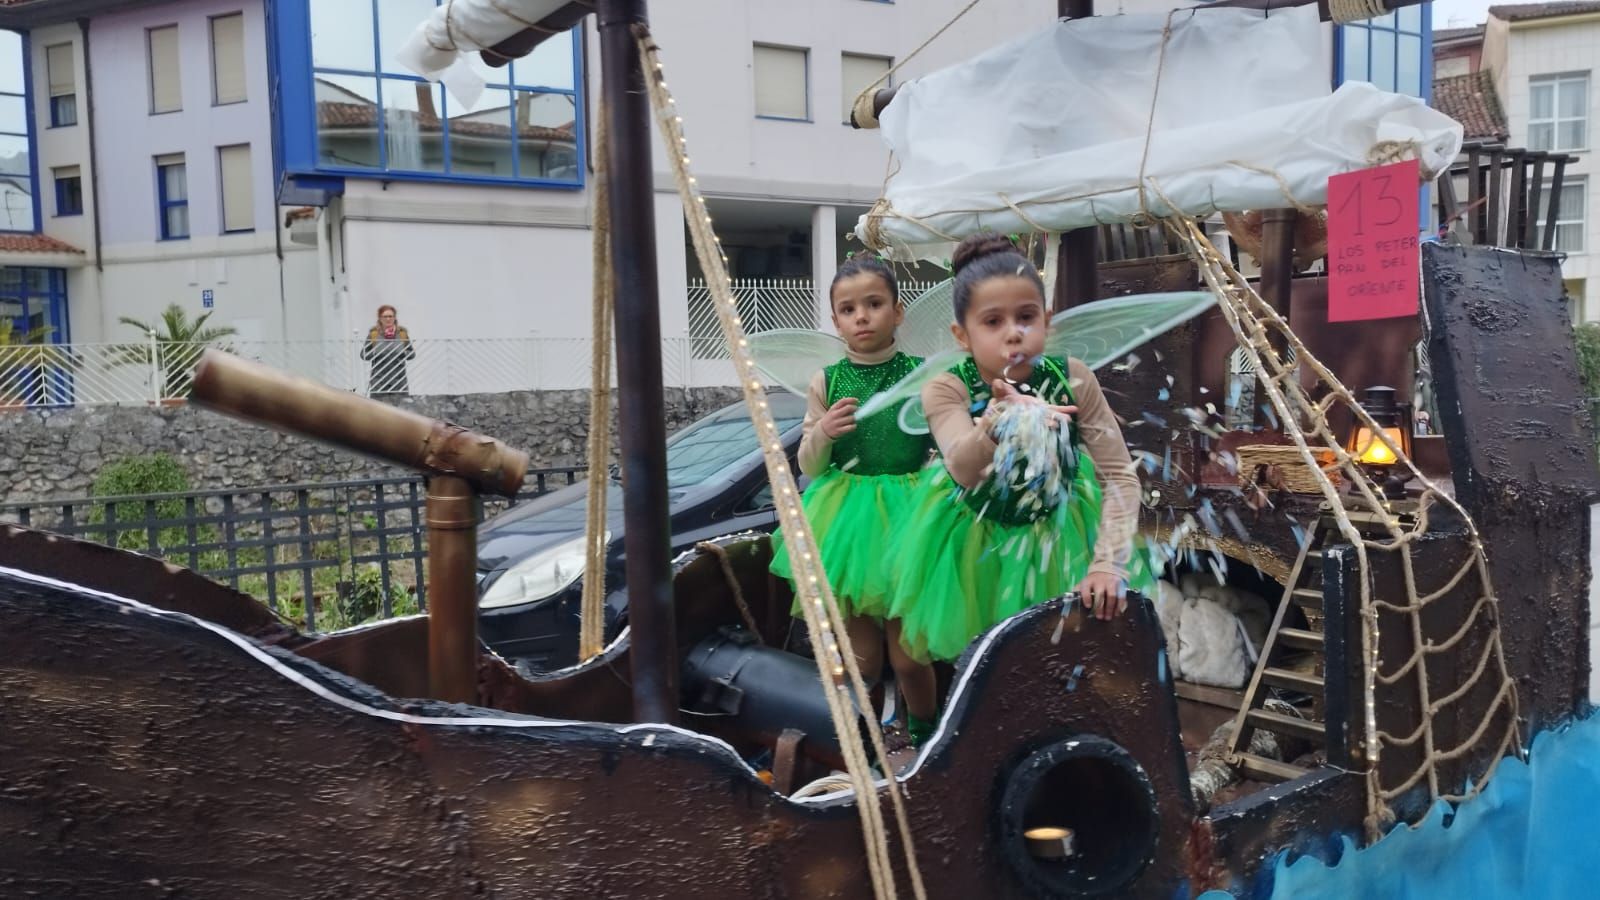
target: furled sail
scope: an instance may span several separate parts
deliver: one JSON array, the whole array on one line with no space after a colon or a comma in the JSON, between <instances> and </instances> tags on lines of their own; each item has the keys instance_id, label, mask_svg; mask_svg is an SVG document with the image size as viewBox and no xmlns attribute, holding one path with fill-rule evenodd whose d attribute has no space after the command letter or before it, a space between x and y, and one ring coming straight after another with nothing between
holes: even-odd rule
<instances>
[{"instance_id":1,"label":"furled sail","mask_svg":"<svg viewBox=\"0 0 1600 900\"><path fill-rule=\"evenodd\" d=\"M1414 156L1427 174L1439 171L1453 159L1462 142L1462 126L1418 100L1354 82L1329 92L1327 55L1316 9L1310 6L1283 10L1209 9L1065 20L903 85L880 117L882 135L895 157L895 169L878 204L859 221L856 234L869 245L908 259L944 253L953 241L986 227L1002 233L1050 232L1169 214L1322 205L1329 175Z\"/></svg>"},{"instance_id":2,"label":"furled sail","mask_svg":"<svg viewBox=\"0 0 1600 900\"><path fill-rule=\"evenodd\" d=\"M424 78L444 83L454 97L465 105L472 106L483 89L484 81L462 58L463 54L488 49L531 27L567 4L570 0L447 0L428 15L396 53L397 60Z\"/></svg>"}]
</instances>

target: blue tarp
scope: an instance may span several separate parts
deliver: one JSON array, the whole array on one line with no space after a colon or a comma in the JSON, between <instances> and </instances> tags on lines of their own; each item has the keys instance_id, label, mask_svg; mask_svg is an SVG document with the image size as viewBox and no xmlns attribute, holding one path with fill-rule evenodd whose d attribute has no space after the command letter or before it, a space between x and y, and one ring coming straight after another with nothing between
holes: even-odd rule
<instances>
[{"instance_id":1,"label":"blue tarp","mask_svg":"<svg viewBox=\"0 0 1600 900\"><path fill-rule=\"evenodd\" d=\"M1369 897L1420 900L1427 898L1588 898L1600 896L1600 874L1595 865L1600 856L1600 715L1536 736L1527 762L1506 758L1481 795L1458 806L1451 822L1449 806L1437 804L1417 828L1400 826L1371 847L1357 850L1347 842L1337 864L1332 866L1305 856L1287 865L1280 856L1271 873L1270 897L1297 900L1344 900ZM1203 900L1229 896L1215 891L1203 895Z\"/></svg>"}]
</instances>

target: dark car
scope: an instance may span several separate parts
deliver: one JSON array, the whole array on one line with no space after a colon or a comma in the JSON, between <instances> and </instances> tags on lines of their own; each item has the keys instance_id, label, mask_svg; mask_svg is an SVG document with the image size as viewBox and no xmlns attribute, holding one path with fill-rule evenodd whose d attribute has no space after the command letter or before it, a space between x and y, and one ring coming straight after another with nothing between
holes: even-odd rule
<instances>
[{"instance_id":1,"label":"dark car","mask_svg":"<svg viewBox=\"0 0 1600 900\"><path fill-rule=\"evenodd\" d=\"M478 541L478 575L481 636L490 647L527 672L548 671L575 663L585 552L583 544L588 493L592 479L514 507L481 526ZM774 531L777 520L771 492L752 423L742 402L703 417L674 435L666 444L671 543L675 554L689 549L697 542L740 531ZM622 490L614 470L607 475L607 640L619 632L625 621ZM805 408L805 398L776 390L767 396L793 470Z\"/></svg>"}]
</instances>

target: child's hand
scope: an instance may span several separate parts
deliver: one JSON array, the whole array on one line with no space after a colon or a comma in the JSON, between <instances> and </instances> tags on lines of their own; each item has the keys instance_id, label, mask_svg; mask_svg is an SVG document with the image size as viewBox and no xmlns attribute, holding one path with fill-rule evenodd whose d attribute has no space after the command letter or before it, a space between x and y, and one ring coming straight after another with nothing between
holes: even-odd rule
<instances>
[{"instance_id":1,"label":"child's hand","mask_svg":"<svg viewBox=\"0 0 1600 900\"><path fill-rule=\"evenodd\" d=\"M1052 418L1051 427L1058 427L1061 420L1068 419L1079 410L1075 405L1054 405L1046 404L1043 399L1035 395L1021 393L1014 385L1002 379L997 379L992 383L993 399L988 410L994 410L1000 403L1026 403L1043 405L1061 418Z\"/></svg>"},{"instance_id":2,"label":"child's hand","mask_svg":"<svg viewBox=\"0 0 1600 900\"><path fill-rule=\"evenodd\" d=\"M845 397L834 403L824 414L818 422L818 426L829 440L836 440L843 435L853 431L856 427L855 412L860 402L855 398Z\"/></svg>"},{"instance_id":3,"label":"child's hand","mask_svg":"<svg viewBox=\"0 0 1600 900\"><path fill-rule=\"evenodd\" d=\"M1090 573L1079 584L1076 591L1087 612L1093 617L1103 620L1109 620L1122 613L1127 607L1126 588L1121 579L1107 573Z\"/></svg>"}]
</instances>

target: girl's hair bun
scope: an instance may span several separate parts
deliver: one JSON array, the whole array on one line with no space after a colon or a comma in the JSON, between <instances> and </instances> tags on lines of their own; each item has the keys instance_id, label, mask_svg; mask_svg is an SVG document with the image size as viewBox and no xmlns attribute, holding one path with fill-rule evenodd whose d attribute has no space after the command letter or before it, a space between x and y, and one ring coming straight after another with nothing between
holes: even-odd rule
<instances>
[{"instance_id":1,"label":"girl's hair bun","mask_svg":"<svg viewBox=\"0 0 1600 900\"><path fill-rule=\"evenodd\" d=\"M985 257L1003 253L1020 254L1020 252L1010 239L994 231L982 231L969 236L961 241L952 255L952 273L957 275L970 264Z\"/></svg>"}]
</instances>

